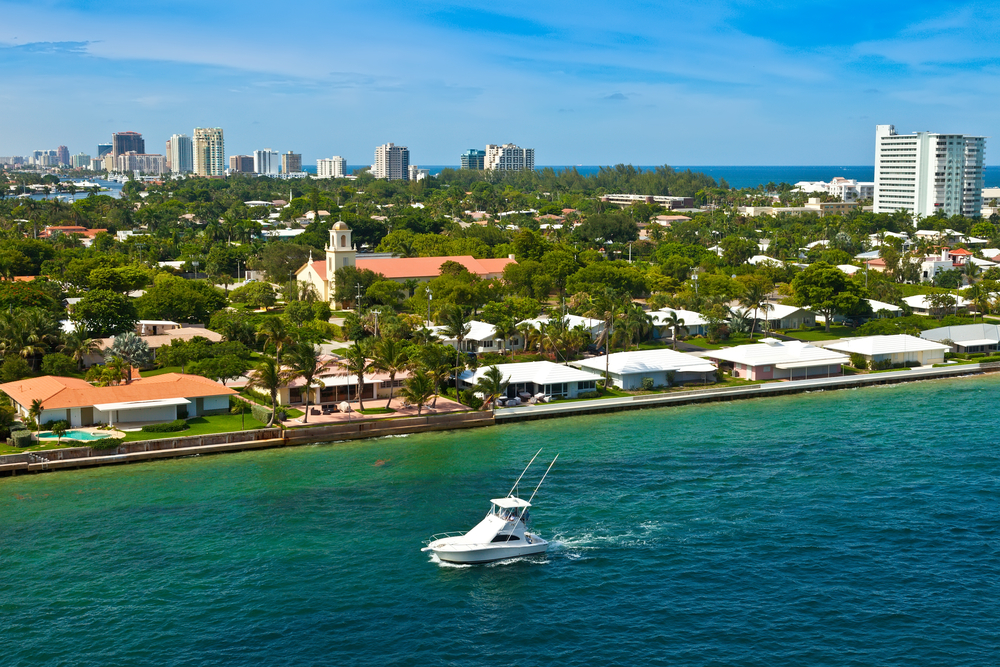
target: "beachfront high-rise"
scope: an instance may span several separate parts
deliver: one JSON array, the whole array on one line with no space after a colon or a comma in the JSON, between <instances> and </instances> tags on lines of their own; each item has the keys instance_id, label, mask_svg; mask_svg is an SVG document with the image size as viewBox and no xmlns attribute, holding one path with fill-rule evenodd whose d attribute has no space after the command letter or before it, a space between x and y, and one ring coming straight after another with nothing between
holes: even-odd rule
<instances>
[{"instance_id":1,"label":"beachfront high-rise","mask_svg":"<svg viewBox=\"0 0 1000 667\"><path fill-rule=\"evenodd\" d=\"M254 173L261 175L274 176L278 175L280 166L279 153L268 148L253 151L254 167Z\"/></svg>"},{"instance_id":2,"label":"beachfront high-rise","mask_svg":"<svg viewBox=\"0 0 1000 667\"><path fill-rule=\"evenodd\" d=\"M335 156L326 160L322 158L317 160L317 178L343 178L346 174L347 167L346 163L346 159L340 156Z\"/></svg>"},{"instance_id":3,"label":"beachfront high-rise","mask_svg":"<svg viewBox=\"0 0 1000 667\"><path fill-rule=\"evenodd\" d=\"M979 215L982 207L982 189L984 185L984 137L924 132L904 135L897 134L893 125L877 125L876 130L874 213L889 213L901 210L910 211L914 216L929 217L941 210L946 216L961 215L969 217Z\"/></svg>"},{"instance_id":4,"label":"beachfront high-rise","mask_svg":"<svg viewBox=\"0 0 1000 667\"><path fill-rule=\"evenodd\" d=\"M534 149L518 147L514 144L509 143L502 145L486 145L484 169L488 170L509 171L534 170Z\"/></svg>"},{"instance_id":5,"label":"beachfront high-rise","mask_svg":"<svg viewBox=\"0 0 1000 667\"><path fill-rule=\"evenodd\" d=\"M173 134L167 144L168 148L167 158L170 168L170 172L178 174L189 173L194 170L193 159L193 145L191 137L181 134Z\"/></svg>"},{"instance_id":6,"label":"beachfront high-rise","mask_svg":"<svg viewBox=\"0 0 1000 667\"><path fill-rule=\"evenodd\" d=\"M193 168L195 173L200 176L224 176L226 169L223 132L222 128L195 128L193 139Z\"/></svg>"},{"instance_id":7,"label":"beachfront high-rise","mask_svg":"<svg viewBox=\"0 0 1000 667\"><path fill-rule=\"evenodd\" d=\"M371 172L375 178L391 180L409 180L409 152L406 146L397 146L391 142L377 147L375 151L375 160Z\"/></svg>"},{"instance_id":8,"label":"beachfront high-rise","mask_svg":"<svg viewBox=\"0 0 1000 667\"><path fill-rule=\"evenodd\" d=\"M281 155L281 165L282 173L286 174L302 172L302 156L291 151L289 151Z\"/></svg>"}]
</instances>

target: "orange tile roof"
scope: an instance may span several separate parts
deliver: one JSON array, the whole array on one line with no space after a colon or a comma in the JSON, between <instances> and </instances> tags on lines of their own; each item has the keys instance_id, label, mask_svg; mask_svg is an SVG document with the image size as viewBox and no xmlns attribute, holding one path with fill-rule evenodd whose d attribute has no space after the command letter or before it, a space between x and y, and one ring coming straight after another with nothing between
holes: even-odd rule
<instances>
[{"instance_id":1,"label":"orange tile roof","mask_svg":"<svg viewBox=\"0 0 1000 667\"><path fill-rule=\"evenodd\" d=\"M360 259L356 261L358 269L367 269L383 275L389 279L422 278L432 278L440 275L441 265L449 260L463 265L469 272L482 276L495 273L500 273L507 264L515 261L508 258L490 259L477 259L470 256L447 256L440 257L396 258Z\"/></svg>"},{"instance_id":2,"label":"orange tile roof","mask_svg":"<svg viewBox=\"0 0 1000 667\"><path fill-rule=\"evenodd\" d=\"M326 261L314 260L312 266L319 276L321 280L325 281L327 280L326 269ZM308 260L296 271L296 275L300 274L309 264Z\"/></svg>"},{"instance_id":3,"label":"orange tile roof","mask_svg":"<svg viewBox=\"0 0 1000 667\"><path fill-rule=\"evenodd\" d=\"M95 387L83 380L69 377L47 376L0 384L0 389L20 405L28 407L34 399L41 399L44 409L87 407L99 404L179 398L190 398L236 394L234 390L204 377L188 374L169 373L133 381L131 384L108 387Z\"/></svg>"}]
</instances>

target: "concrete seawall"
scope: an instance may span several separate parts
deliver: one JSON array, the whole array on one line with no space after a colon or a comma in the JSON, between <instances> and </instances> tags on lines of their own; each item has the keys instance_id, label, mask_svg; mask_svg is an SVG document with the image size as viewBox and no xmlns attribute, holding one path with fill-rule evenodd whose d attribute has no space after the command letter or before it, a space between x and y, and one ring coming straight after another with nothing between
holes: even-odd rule
<instances>
[{"instance_id":1,"label":"concrete seawall","mask_svg":"<svg viewBox=\"0 0 1000 667\"><path fill-rule=\"evenodd\" d=\"M0 476L125 464L144 461L328 442L333 442L416 433L481 427L523 421L711 402L757 398L806 392L832 390L967 376L1000 371L1000 362L937 368L926 368L870 374L676 392L499 409L494 416L484 412L432 415L288 429L277 428L199 436L150 440L126 443L113 450L93 450L90 446L31 452L0 456Z\"/></svg>"}]
</instances>

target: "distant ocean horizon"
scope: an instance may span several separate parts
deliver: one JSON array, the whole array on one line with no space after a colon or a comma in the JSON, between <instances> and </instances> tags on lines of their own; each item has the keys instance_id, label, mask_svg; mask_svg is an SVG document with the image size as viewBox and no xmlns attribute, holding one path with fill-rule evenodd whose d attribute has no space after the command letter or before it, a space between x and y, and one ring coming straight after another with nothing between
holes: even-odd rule
<instances>
[{"instance_id":1,"label":"distant ocean horizon","mask_svg":"<svg viewBox=\"0 0 1000 667\"><path fill-rule=\"evenodd\" d=\"M706 174L719 182L724 179L732 188L754 187L772 182L777 184L783 182L793 184L800 181L828 181L837 176L864 182L874 182L874 165L850 166L702 166L670 165L677 171L689 170ZM985 187L1000 187L1000 165L985 167ZM547 165L557 171L575 168L582 175L590 175L598 172L600 165ZM436 175L446 168L458 169L458 165L419 165L432 175ZM303 166L304 171L315 174L316 170L315 165ZM349 171L365 168L370 165L348 165ZM638 166L644 170L654 169L656 166ZM547 168L546 164L538 167L538 169Z\"/></svg>"}]
</instances>

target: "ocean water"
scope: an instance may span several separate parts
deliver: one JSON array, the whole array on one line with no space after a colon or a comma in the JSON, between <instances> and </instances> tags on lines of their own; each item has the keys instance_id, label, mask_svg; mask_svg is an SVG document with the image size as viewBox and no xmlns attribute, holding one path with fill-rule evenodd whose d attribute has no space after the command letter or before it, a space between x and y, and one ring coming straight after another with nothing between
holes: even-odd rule
<instances>
[{"instance_id":1,"label":"ocean water","mask_svg":"<svg viewBox=\"0 0 1000 667\"><path fill-rule=\"evenodd\" d=\"M1000 455L996 442L1000 377L980 377L517 424L473 431L430 434L0 479L0 663L6 666L71 665L748 665L996 665L1000 651ZM488 498L502 495L539 446L545 459L561 454L532 509L536 529L554 542L546 556L486 566L441 566L418 549L431 533L472 527L488 509ZM536 463L526 481L537 480L545 467Z\"/></svg>"},{"instance_id":2,"label":"ocean water","mask_svg":"<svg viewBox=\"0 0 1000 667\"><path fill-rule=\"evenodd\" d=\"M837 176L867 182L874 182L874 165L864 166L684 166L672 165L675 170L689 170L703 173L712 177L718 182L724 178L730 186L735 188L754 187L758 185L770 183L795 183L801 181L828 181ZM1000 187L1000 166L987 166L984 170L985 187ZM592 165L577 165L575 166L552 166L557 172L566 169L575 168L583 175L595 174L601 167ZM434 165L426 167L433 176L445 168L458 168L457 165ZM348 171L363 168L368 165L350 165ZM304 166L304 170L315 173L316 166ZM654 166L643 166L642 169L654 169Z\"/></svg>"}]
</instances>

